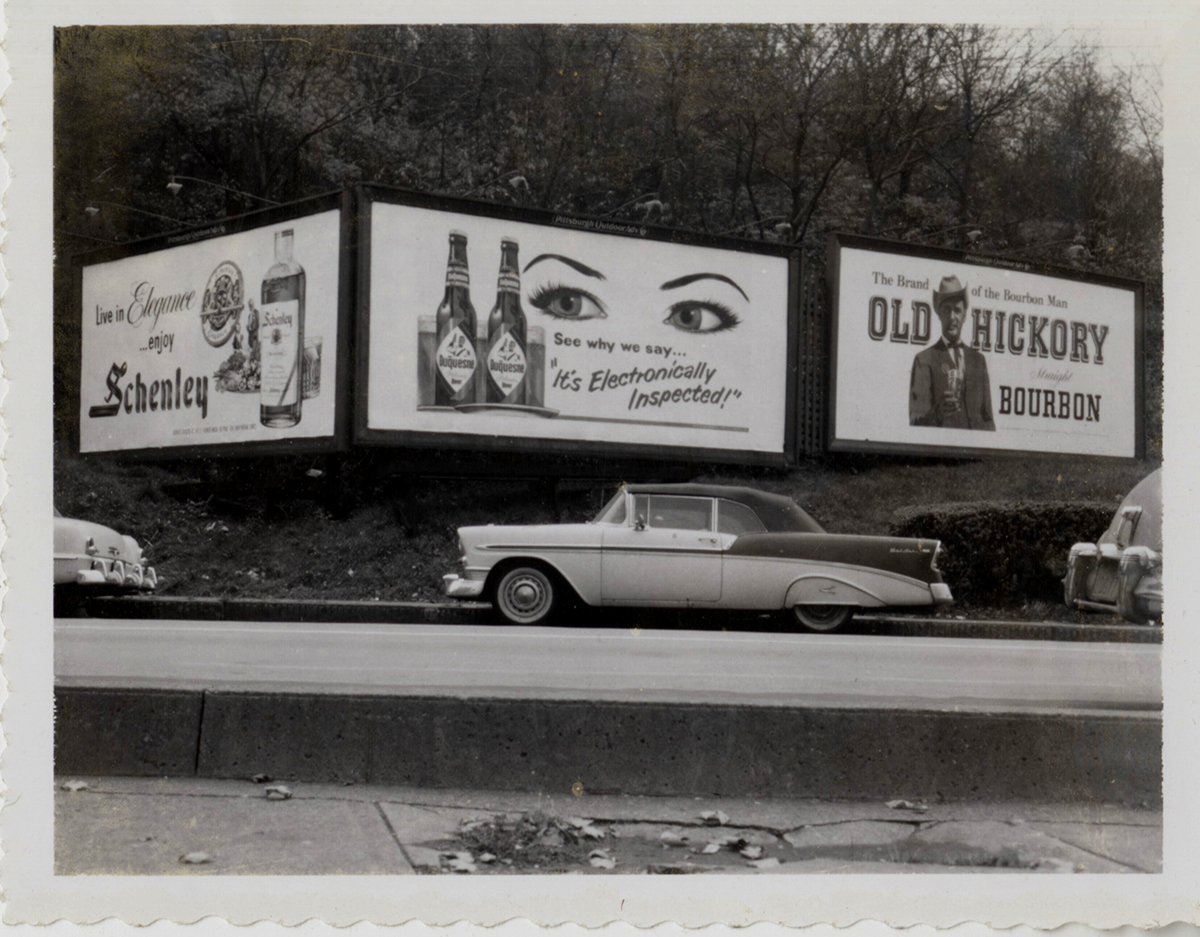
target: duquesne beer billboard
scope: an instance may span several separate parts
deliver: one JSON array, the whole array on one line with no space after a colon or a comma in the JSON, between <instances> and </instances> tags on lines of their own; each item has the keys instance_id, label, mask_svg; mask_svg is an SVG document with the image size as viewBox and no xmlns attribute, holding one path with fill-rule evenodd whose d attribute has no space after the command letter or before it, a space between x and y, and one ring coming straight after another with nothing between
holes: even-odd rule
<instances>
[{"instance_id":1,"label":"duquesne beer billboard","mask_svg":"<svg viewBox=\"0 0 1200 937\"><path fill-rule=\"evenodd\" d=\"M359 217L358 394L355 441L368 444L427 445L708 459L783 465L793 457L798 254L786 248L661 231L627 223L521 211L370 187L362 190Z\"/></svg>"},{"instance_id":2,"label":"duquesne beer billboard","mask_svg":"<svg viewBox=\"0 0 1200 937\"><path fill-rule=\"evenodd\" d=\"M346 358L350 305L349 196L333 195L218 222L211 226L87 255L81 262L78 285L82 308L79 448L82 453L112 452L175 455L191 450L272 451L329 449L343 445L348 435L348 370Z\"/></svg>"},{"instance_id":3,"label":"duquesne beer billboard","mask_svg":"<svg viewBox=\"0 0 1200 937\"><path fill-rule=\"evenodd\" d=\"M828 266L832 290L830 450L983 454L1006 452L1066 453L1131 458L1143 456L1142 397L1143 286L1139 282L1038 267L1019 262L838 234L830 239Z\"/></svg>"}]
</instances>

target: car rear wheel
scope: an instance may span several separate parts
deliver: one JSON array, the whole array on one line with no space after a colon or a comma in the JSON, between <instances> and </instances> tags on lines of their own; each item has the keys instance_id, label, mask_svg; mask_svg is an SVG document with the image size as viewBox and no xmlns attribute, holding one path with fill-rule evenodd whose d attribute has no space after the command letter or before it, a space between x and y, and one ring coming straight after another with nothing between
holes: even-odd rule
<instances>
[{"instance_id":1,"label":"car rear wheel","mask_svg":"<svg viewBox=\"0 0 1200 937\"><path fill-rule=\"evenodd\" d=\"M495 607L508 622L515 624L540 624L548 620L554 611L558 600L558 587L552 576L543 569L530 566L517 566L505 572L497 584L495 595Z\"/></svg>"},{"instance_id":2,"label":"car rear wheel","mask_svg":"<svg viewBox=\"0 0 1200 937\"><path fill-rule=\"evenodd\" d=\"M852 619L855 610L853 606L835 605L798 604L793 607L793 612L796 620L804 629L815 632L831 632L839 629Z\"/></svg>"}]
</instances>

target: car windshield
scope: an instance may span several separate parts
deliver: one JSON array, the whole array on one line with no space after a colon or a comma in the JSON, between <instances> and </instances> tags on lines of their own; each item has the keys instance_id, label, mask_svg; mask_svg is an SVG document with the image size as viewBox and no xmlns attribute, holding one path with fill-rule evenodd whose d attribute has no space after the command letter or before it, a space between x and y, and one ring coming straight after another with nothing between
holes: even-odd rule
<instances>
[{"instance_id":1,"label":"car windshield","mask_svg":"<svg viewBox=\"0 0 1200 937\"><path fill-rule=\"evenodd\" d=\"M620 525L626 523L626 504L625 491L622 489L617 492L591 522L597 524L605 524Z\"/></svg>"}]
</instances>

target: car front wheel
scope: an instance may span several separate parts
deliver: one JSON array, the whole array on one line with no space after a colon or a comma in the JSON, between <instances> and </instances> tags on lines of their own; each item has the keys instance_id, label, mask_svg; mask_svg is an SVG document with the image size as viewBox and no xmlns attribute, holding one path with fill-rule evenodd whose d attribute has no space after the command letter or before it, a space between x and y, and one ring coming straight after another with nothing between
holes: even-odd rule
<instances>
[{"instance_id":1,"label":"car front wheel","mask_svg":"<svg viewBox=\"0 0 1200 937\"><path fill-rule=\"evenodd\" d=\"M852 619L855 610L853 606L832 605L796 604L792 609L796 620L804 629L815 632L831 632L839 629Z\"/></svg>"},{"instance_id":2,"label":"car front wheel","mask_svg":"<svg viewBox=\"0 0 1200 937\"><path fill-rule=\"evenodd\" d=\"M515 624L540 624L549 619L554 610L558 596L555 582L547 572L537 567L519 566L504 572L497 585L495 595L495 607L508 622Z\"/></svg>"}]
</instances>

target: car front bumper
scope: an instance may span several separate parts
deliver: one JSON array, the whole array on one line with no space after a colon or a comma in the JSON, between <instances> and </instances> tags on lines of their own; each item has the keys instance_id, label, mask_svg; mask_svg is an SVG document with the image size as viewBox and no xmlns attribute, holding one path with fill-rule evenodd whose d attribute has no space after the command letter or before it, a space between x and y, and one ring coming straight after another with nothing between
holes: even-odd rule
<instances>
[{"instance_id":1,"label":"car front bumper","mask_svg":"<svg viewBox=\"0 0 1200 937\"><path fill-rule=\"evenodd\" d=\"M484 580L465 579L453 573L443 575L442 588L443 593L449 597L466 599L478 598L482 595L485 584Z\"/></svg>"}]
</instances>

